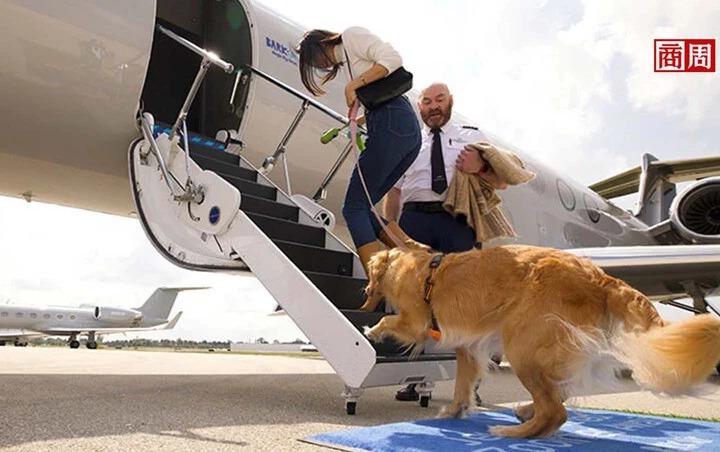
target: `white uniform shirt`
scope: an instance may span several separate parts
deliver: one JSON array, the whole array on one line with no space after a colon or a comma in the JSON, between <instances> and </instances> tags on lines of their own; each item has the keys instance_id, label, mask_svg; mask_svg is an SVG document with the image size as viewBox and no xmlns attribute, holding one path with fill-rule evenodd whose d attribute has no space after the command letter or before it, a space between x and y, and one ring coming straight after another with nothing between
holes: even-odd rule
<instances>
[{"instance_id":1,"label":"white uniform shirt","mask_svg":"<svg viewBox=\"0 0 720 452\"><path fill-rule=\"evenodd\" d=\"M422 133L422 143L418 156L405 173L394 186L401 190L400 204L407 202L443 202L447 195L447 190L439 194L433 191L431 185L431 162L432 146L434 136L429 127L424 127ZM456 169L456 162L457 158L465 146L487 140L483 133L473 128L462 127L449 123L442 127L440 132L446 177L449 187Z\"/></svg>"},{"instance_id":2,"label":"white uniform shirt","mask_svg":"<svg viewBox=\"0 0 720 452\"><path fill-rule=\"evenodd\" d=\"M393 48L391 44L384 42L378 37L366 29L361 27L351 27L342 32L342 44L335 47L335 57L337 61L344 62L349 58L349 63L352 70L353 77L357 78L369 69L376 63L382 65L391 73L401 67L403 63L400 54ZM347 53L347 59L344 53Z\"/></svg>"}]
</instances>

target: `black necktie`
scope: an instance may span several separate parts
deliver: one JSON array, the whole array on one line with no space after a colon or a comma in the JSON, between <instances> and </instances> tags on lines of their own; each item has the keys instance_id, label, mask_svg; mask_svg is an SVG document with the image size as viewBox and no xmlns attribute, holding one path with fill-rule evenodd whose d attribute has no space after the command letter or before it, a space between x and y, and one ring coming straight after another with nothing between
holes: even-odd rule
<instances>
[{"instance_id":1,"label":"black necktie","mask_svg":"<svg viewBox=\"0 0 720 452\"><path fill-rule=\"evenodd\" d=\"M447 188L447 183L442 148L441 137L439 128L435 128L430 130L433 134L433 140L431 152L431 187L434 192L440 194L444 192Z\"/></svg>"}]
</instances>

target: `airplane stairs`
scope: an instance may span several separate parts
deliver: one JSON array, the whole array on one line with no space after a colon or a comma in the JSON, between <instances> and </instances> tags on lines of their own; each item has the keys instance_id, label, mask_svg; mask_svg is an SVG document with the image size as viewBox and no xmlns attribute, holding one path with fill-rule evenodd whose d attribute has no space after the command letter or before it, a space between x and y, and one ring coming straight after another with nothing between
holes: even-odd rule
<instances>
[{"instance_id":1,"label":"airplane stairs","mask_svg":"<svg viewBox=\"0 0 720 452\"><path fill-rule=\"evenodd\" d=\"M374 324L387 313L358 311L364 300L365 275L359 260L352 250L337 238L305 203L297 203L240 155L227 152L235 147L193 133L186 136L191 158L186 161L180 137L169 139L171 128L153 124L152 116L147 113L140 119L145 135L131 144L129 151L129 169L137 212L149 239L160 253L176 265L190 269L233 273L252 271L333 368L345 384L344 396L347 414L354 414L357 400L364 388L417 382L422 406L427 406L434 381L455 378L455 354L448 351L435 351L430 343L418 357L412 359L392 341L373 345L362 333L363 326Z\"/></svg>"}]
</instances>

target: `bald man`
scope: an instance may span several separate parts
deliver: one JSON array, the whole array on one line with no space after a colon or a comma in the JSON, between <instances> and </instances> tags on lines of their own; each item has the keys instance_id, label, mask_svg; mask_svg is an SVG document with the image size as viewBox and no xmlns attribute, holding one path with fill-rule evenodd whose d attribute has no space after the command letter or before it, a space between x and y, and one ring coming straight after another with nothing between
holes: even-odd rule
<instances>
[{"instance_id":1,"label":"bald man","mask_svg":"<svg viewBox=\"0 0 720 452\"><path fill-rule=\"evenodd\" d=\"M467 145L487 140L483 133L475 127L456 125L450 122L452 114L453 98L447 86L441 83L434 83L422 91L417 104L425 126L422 132L422 144L418 155L414 162L387 195L384 207L385 217L391 221L397 221L399 216L400 227L412 238L442 252L454 252L467 251L475 246L475 233L467 224L464 218L455 218L441 207L447 196L447 189L456 169L467 172L476 173L484 169L484 163L476 151L471 148L465 149Z\"/></svg>"},{"instance_id":2,"label":"bald man","mask_svg":"<svg viewBox=\"0 0 720 452\"><path fill-rule=\"evenodd\" d=\"M485 169L485 164L476 151L466 145L488 140L477 127L451 124L453 98L447 86L442 83L434 83L422 91L418 101L418 107L425 127L422 133L422 144L417 158L386 196L383 215L390 221L397 221L408 236L441 252L458 252L470 250L477 245L474 230L468 226L464 218L455 218L442 207L447 195L447 190L455 170L478 174ZM403 401L415 401L420 397L412 384L397 392L396 399ZM480 400L476 393L476 400L479 405Z\"/></svg>"}]
</instances>

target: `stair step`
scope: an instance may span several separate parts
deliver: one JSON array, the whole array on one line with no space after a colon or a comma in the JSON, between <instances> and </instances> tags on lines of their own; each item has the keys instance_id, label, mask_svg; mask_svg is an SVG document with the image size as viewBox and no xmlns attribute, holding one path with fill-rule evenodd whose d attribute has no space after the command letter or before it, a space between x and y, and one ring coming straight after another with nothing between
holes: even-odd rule
<instances>
[{"instance_id":1,"label":"stair step","mask_svg":"<svg viewBox=\"0 0 720 452\"><path fill-rule=\"evenodd\" d=\"M192 158L203 169L212 171L224 176L230 176L235 177L253 182L257 182L257 173L256 171L241 167L235 164L231 164L221 160L217 160L206 156L203 154L190 153Z\"/></svg>"},{"instance_id":2,"label":"stair step","mask_svg":"<svg viewBox=\"0 0 720 452\"><path fill-rule=\"evenodd\" d=\"M325 230L322 228L304 225L259 214L247 213L248 216L271 239L318 247L322 249L325 245Z\"/></svg>"},{"instance_id":3,"label":"stair step","mask_svg":"<svg viewBox=\"0 0 720 452\"><path fill-rule=\"evenodd\" d=\"M189 143L190 147L190 154L193 159L197 156L201 156L205 158L211 159L239 167L240 157L237 155L228 153L217 148L222 145L219 142L203 137L198 136L197 138L191 134ZM214 143L214 145L209 145L209 143Z\"/></svg>"},{"instance_id":4,"label":"stair step","mask_svg":"<svg viewBox=\"0 0 720 452\"><path fill-rule=\"evenodd\" d=\"M294 222L298 222L299 209L296 207L268 200L269 199L255 197L247 194L244 194L241 199L241 210L247 213L254 213Z\"/></svg>"},{"instance_id":5,"label":"stair step","mask_svg":"<svg viewBox=\"0 0 720 452\"><path fill-rule=\"evenodd\" d=\"M368 280L349 277L336 274L322 273L306 271L305 274L313 283L337 308L341 310L345 309L354 310L362 306L365 300L364 290Z\"/></svg>"},{"instance_id":6,"label":"stair step","mask_svg":"<svg viewBox=\"0 0 720 452\"><path fill-rule=\"evenodd\" d=\"M297 267L304 271L312 272L331 273L348 276L352 274L353 254L347 253L311 246L279 240L274 240L275 243Z\"/></svg>"},{"instance_id":7,"label":"stair step","mask_svg":"<svg viewBox=\"0 0 720 452\"><path fill-rule=\"evenodd\" d=\"M275 201L277 197L277 190L273 187L266 186L233 176L221 175L221 177L239 190L243 195L248 194L252 196L263 198L273 201Z\"/></svg>"}]
</instances>

